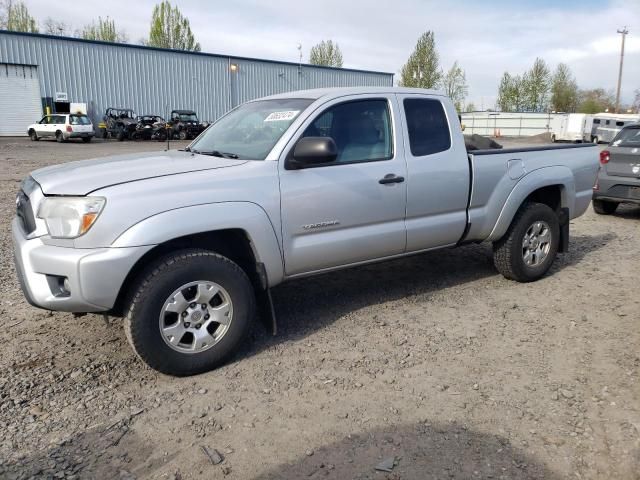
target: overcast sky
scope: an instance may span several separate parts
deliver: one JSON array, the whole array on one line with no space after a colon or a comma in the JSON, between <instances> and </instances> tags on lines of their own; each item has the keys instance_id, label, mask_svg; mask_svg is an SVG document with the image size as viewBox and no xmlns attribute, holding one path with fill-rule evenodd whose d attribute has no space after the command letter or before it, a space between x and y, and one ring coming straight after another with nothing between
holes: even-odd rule
<instances>
[{"instance_id":1,"label":"overcast sky","mask_svg":"<svg viewBox=\"0 0 640 480\"><path fill-rule=\"evenodd\" d=\"M468 101L473 101L477 107L493 107L500 77L505 70L515 74L524 72L539 55L553 67L560 61L569 64L581 88L602 88L616 90L621 37L615 30L627 25L631 34L627 35L622 90L623 101L630 102L635 88L640 88L640 0L461 0L457 1L401 0L386 2L371 0L316 0L312 2L301 0L250 0L216 1L178 0L174 2L190 20L192 29L204 52L292 61L298 60L297 43L301 43L305 62L310 47L323 39L337 40L343 53L345 67L384 71L397 74L411 52L419 35L426 30L434 30L442 67L447 68L457 59L466 72L469 89ZM31 12L41 21L48 16L63 20L77 29L98 16L110 16L127 34L131 43L147 36L154 0L63 1L25 0Z\"/></svg>"}]
</instances>

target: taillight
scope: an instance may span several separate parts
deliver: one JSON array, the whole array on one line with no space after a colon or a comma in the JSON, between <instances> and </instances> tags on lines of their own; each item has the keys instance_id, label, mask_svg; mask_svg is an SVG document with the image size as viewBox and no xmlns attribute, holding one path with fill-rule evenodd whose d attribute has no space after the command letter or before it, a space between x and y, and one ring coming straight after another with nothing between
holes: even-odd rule
<instances>
[{"instance_id":1,"label":"taillight","mask_svg":"<svg viewBox=\"0 0 640 480\"><path fill-rule=\"evenodd\" d=\"M69 125L66 127L66 131L69 132L73 132L73 129L71 125Z\"/></svg>"},{"instance_id":2,"label":"taillight","mask_svg":"<svg viewBox=\"0 0 640 480\"><path fill-rule=\"evenodd\" d=\"M604 150L600 152L600 163L604 165L605 164L609 163L610 159L610 152L606 150Z\"/></svg>"}]
</instances>

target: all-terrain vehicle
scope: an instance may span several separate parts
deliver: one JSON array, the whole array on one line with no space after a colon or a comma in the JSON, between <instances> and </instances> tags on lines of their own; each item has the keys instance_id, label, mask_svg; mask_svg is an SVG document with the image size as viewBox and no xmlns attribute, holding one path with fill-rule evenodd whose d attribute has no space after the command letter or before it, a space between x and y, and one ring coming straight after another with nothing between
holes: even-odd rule
<instances>
[{"instance_id":1,"label":"all-terrain vehicle","mask_svg":"<svg viewBox=\"0 0 640 480\"><path fill-rule=\"evenodd\" d=\"M200 122L195 111L189 110L173 110L170 115L171 133L172 138L176 138L181 140L192 139L198 136L208 125Z\"/></svg>"},{"instance_id":2,"label":"all-terrain vehicle","mask_svg":"<svg viewBox=\"0 0 640 480\"><path fill-rule=\"evenodd\" d=\"M145 140L158 139L158 133L164 137L160 139L166 139L166 121L161 117L157 115L141 115L137 117L137 124L131 138L138 140Z\"/></svg>"},{"instance_id":3,"label":"all-terrain vehicle","mask_svg":"<svg viewBox=\"0 0 640 480\"><path fill-rule=\"evenodd\" d=\"M103 120L105 127L103 131L103 138L115 138L121 141L133 138L137 125L136 115L133 110L124 108L108 108L105 113Z\"/></svg>"}]
</instances>

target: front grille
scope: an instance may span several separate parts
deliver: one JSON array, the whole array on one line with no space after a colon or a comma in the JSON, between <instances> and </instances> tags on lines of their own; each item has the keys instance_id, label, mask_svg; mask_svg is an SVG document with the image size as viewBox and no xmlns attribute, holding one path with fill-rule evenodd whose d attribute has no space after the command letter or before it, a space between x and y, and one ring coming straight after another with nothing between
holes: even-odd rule
<instances>
[{"instance_id":1,"label":"front grille","mask_svg":"<svg viewBox=\"0 0 640 480\"><path fill-rule=\"evenodd\" d=\"M31 233L36 230L36 225L34 216L33 211L31 207L30 201L28 196L21 190L18 194L16 201L16 213L22 224L23 228L27 235Z\"/></svg>"}]
</instances>

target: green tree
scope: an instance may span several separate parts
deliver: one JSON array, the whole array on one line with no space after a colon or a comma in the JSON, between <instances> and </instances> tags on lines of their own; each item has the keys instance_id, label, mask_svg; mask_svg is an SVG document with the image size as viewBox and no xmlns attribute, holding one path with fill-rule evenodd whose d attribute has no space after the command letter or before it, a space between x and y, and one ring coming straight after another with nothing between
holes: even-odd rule
<instances>
[{"instance_id":1,"label":"green tree","mask_svg":"<svg viewBox=\"0 0 640 480\"><path fill-rule=\"evenodd\" d=\"M524 78L524 86L525 110L539 112L544 111L548 106L548 97L551 85L551 78L549 69L544 61L540 58L536 58L532 67L527 73Z\"/></svg>"},{"instance_id":2,"label":"green tree","mask_svg":"<svg viewBox=\"0 0 640 480\"><path fill-rule=\"evenodd\" d=\"M466 76L464 71L456 61L450 69L446 73L442 75L440 85L442 89L453 102L458 112L462 111L465 99L468 93L468 86L466 82Z\"/></svg>"},{"instance_id":3,"label":"green tree","mask_svg":"<svg viewBox=\"0 0 640 480\"><path fill-rule=\"evenodd\" d=\"M338 44L331 40L323 41L311 48L309 59L310 64L317 65L335 67L341 68L343 65L343 56Z\"/></svg>"},{"instance_id":4,"label":"green tree","mask_svg":"<svg viewBox=\"0 0 640 480\"><path fill-rule=\"evenodd\" d=\"M527 79L527 74L523 77L519 75L513 76L506 72L504 72L500 82L496 104L497 108L503 112L515 112L524 110L526 107L526 99L525 94Z\"/></svg>"},{"instance_id":5,"label":"green tree","mask_svg":"<svg viewBox=\"0 0 640 480\"><path fill-rule=\"evenodd\" d=\"M578 106L577 111L581 113L586 113L590 114L603 112L608 110L612 112L615 107L615 98L613 92L605 90L601 88L596 88L598 89L584 90L579 91L578 100Z\"/></svg>"},{"instance_id":6,"label":"green tree","mask_svg":"<svg viewBox=\"0 0 640 480\"><path fill-rule=\"evenodd\" d=\"M180 50L195 51L197 52L202 51L200 45L196 40L191 30L189 20L183 16L177 7L173 7L168 0L164 0L153 8L149 38L145 45L156 47Z\"/></svg>"},{"instance_id":7,"label":"green tree","mask_svg":"<svg viewBox=\"0 0 640 480\"><path fill-rule=\"evenodd\" d=\"M401 70L399 86L423 88L435 88L440 82L442 75L439 66L439 56L436 50L434 34L432 31L426 31L419 39L413 52Z\"/></svg>"},{"instance_id":8,"label":"green tree","mask_svg":"<svg viewBox=\"0 0 640 480\"><path fill-rule=\"evenodd\" d=\"M2 5L3 12L0 16L0 28L11 31L24 32L38 33L38 27L35 19L30 14L24 2L20 1L15 3L9 0Z\"/></svg>"},{"instance_id":9,"label":"green tree","mask_svg":"<svg viewBox=\"0 0 640 480\"><path fill-rule=\"evenodd\" d=\"M98 17L98 21L85 26L82 31L80 36L85 39L119 43L125 43L127 40L127 35L122 31L117 30L115 23L116 22L108 17L102 20L102 17Z\"/></svg>"},{"instance_id":10,"label":"green tree","mask_svg":"<svg viewBox=\"0 0 640 480\"><path fill-rule=\"evenodd\" d=\"M578 104L578 85L569 68L565 63L559 63L552 78L551 85L551 105L554 110L560 112L575 112Z\"/></svg>"}]
</instances>

